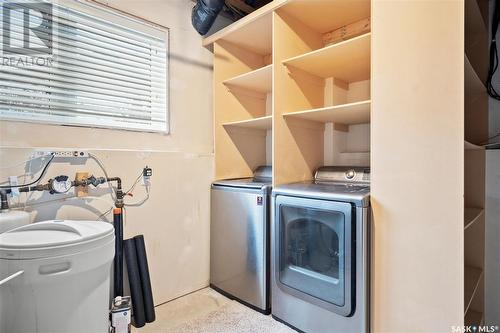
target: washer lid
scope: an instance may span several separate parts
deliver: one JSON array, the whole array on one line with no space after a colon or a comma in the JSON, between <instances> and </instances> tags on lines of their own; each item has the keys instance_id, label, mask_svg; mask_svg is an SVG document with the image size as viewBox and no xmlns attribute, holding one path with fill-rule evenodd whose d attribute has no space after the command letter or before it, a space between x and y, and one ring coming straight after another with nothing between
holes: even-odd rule
<instances>
[{"instance_id":1,"label":"washer lid","mask_svg":"<svg viewBox=\"0 0 500 333\"><path fill-rule=\"evenodd\" d=\"M75 253L78 249L87 248L86 244L94 244L95 247L99 241L110 237L114 237L114 231L113 226L109 223L96 221L49 220L51 221L39 222L17 228L4 233L0 235L0 258L34 258Z\"/></svg>"}]
</instances>

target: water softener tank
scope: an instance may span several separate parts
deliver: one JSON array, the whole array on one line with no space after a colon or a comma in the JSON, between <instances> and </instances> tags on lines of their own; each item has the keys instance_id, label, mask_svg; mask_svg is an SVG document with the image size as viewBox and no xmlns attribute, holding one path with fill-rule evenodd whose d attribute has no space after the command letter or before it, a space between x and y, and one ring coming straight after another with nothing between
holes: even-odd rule
<instances>
[{"instance_id":1,"label":"water softener tank","mask_svg":"<svg viewBox=\"0 0 500 333\"><path fill-rule=\"evenodd\" d=\"M103 333L108 332L111 263L114 257L115 242L113 225L105 222L93 221L50 220L29 224L0 234L0 332L5 333L29 332L52 333L58 332L85 333Z\"/></svg>"},{"instance_id":2,"label":"water softener tank","mask_svg":"<svg viewBox=\"0 0 500 333\"><path fill-rule=\"evenodd\" d=\"M30 223L30 216L27 212L21 211L12 211L6 210L8 211L0 211L0 234L13 229L26 225Z\"/></svg>"}]
</instances>

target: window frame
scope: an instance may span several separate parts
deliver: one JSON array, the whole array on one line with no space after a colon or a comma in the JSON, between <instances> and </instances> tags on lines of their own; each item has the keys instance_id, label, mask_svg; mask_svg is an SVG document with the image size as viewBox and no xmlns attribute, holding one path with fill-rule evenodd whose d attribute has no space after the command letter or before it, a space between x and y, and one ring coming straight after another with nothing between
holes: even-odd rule
<instances>
[{"instance_id":1,"label":"window frame","mask_svg":"<svg viewBox=\"0 0 500 333\"><path fill-rule=\"evenodd\" d=\"M68 126L72 127L104 129L145 133L155 133L167 135L170 134L170 104L170 29L166 27L136 16L94 1L82 0L55 0L53 1L41 0L41 2L48 2L61 7L77 11L93 17L107 21L120 26L138 31L139 33L148 34L152 36L163 40L165 44L165 90L165 117L164 128L160 129L148 128L141 128L140 124L136 124L135 128L131 127L127 127L126 123L108 124L103 124L99 115L84 120L74 121L69 117L54 115L49 115L50 119L45 120L41 119L29 119L24 117L6 116L0 115L0 121L6 121L21 122L59 126ZM107 119L107 121L112 122L112 118ZM57 56L57 49L55 49L55 53Z\"/></svg>"}]
</instances>

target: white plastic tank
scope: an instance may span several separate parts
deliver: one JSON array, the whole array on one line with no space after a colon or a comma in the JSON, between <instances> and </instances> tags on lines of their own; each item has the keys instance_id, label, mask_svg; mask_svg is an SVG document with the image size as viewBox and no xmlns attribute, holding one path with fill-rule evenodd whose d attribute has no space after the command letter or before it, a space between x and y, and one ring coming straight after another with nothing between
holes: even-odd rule
<instances>
[{"instance_id":1,"label":"white plastic tank","mask_svg":"<svg viewBox=\"0 0 500 333\"><path fill-rule=\"evenodd\" d=\"M108 323L111 265L114 255L114 229L110 223L91 221L60 221L55 220L30 224L0 234L0 332L21 333L108 333Z\"/></svg>"},{"instance_id":2,"label":"white plastic tank","mask_svg":"<svg viewBox=\"0 0 500 333\"><path fill-rule=\"evenodd\" d=\"M0 211L0 234L9 230L26 225L30 223L30 217L28 213L23 211L15 211L8 210L4 211Z\"/></svg>"}]
</instances>

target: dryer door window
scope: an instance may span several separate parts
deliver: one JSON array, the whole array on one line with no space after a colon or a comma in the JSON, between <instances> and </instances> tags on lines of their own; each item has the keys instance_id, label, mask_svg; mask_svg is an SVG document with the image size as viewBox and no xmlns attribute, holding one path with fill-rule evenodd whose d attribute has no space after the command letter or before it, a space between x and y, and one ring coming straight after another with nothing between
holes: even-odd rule
<instances>
[{"instance_id":1,"label":"dryer door window","mask_svg":"<svg viewBox=\"0 0 500 333\"><path fill-rule=\"evenodd\" d=\"M279 206L279 248L279 267L278 271L279 283L306 300L315 300L318 304L341 314L348 315L351 311L351 285L352 249L353 230L350 204L334 202L322 201L303 199L310 204L302 202L303 205L288 204L284 203Z\"/></svg>"}]
</instances>

